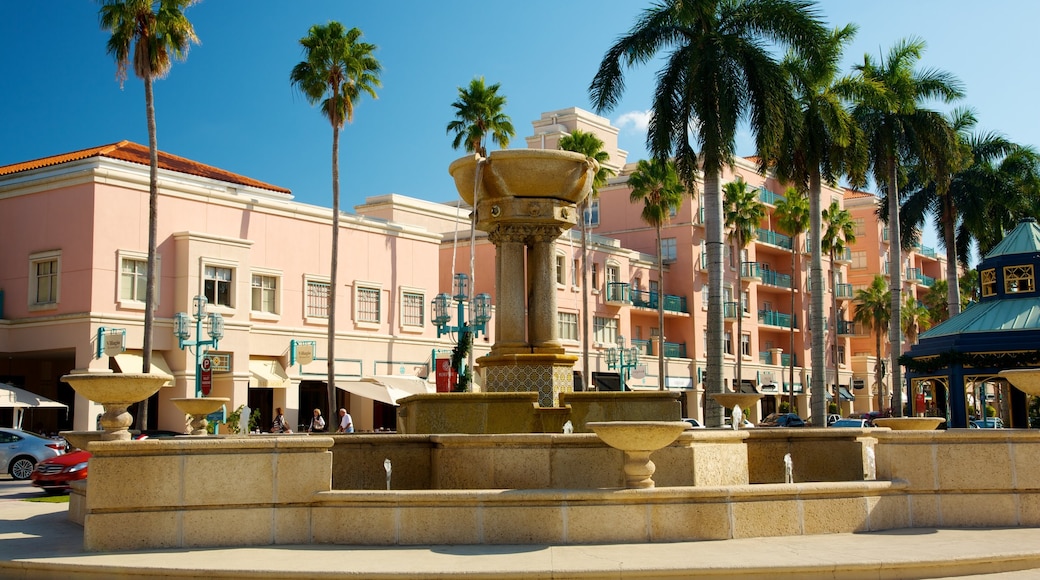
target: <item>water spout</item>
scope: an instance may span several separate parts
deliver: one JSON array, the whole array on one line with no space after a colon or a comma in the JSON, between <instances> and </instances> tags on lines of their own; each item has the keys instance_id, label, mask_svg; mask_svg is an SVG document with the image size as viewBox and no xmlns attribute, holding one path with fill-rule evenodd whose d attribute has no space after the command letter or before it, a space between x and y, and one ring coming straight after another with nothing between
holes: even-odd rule
<instances>
[{"instance_id":1,"label":"water spout","mask_svg":"<svg viewBox=\"0 0 1040 580\"><path fill-rule=\"evenodd\" d=\"M732 430L738 430L742 422L743 417L741 409L739 405L734 405L731 415Z\"/></svg>"},{"instance_id":2,"label":"water spout","mask_svg":"<svg viewBox=\"0 0 1040 580\"><path fill-rule=\"evenodd\" d=\"M573 432L573 426L572 422L568 419L563 426L563 433L566 434L572 434Z\"/></svg>"},{"instance_id":3,"label":"water spout","mask_svg":"<svg viewBox=\"0 0 1040 580\"><path fill-rule=\"evenodd\" d=\"M386 488L388 491L391 490L391 482L392 464L390 459L386 458L383 463L386 474Z\"/></svg>"},{"instance_id":4,"label":"water spout","mask_svg":"<svg viewBox=\"0 0 1040 580\"><path fill-rule=\"evenodd\" d=\"M875 451L873 446L866 446L866 467L865 480L869 481L876 480L876 464Z\"/></svg>"},{"instance_id":5,"label":"water spout","mask_svg":"<svg viewBox=\"0 0 1040 580\"><path fill-rule=\"evenodd\" d=\"M793 483L793 461L790 453L786 453L784 457L785 479L785 483Z\"/></svg>"}]
</instances>

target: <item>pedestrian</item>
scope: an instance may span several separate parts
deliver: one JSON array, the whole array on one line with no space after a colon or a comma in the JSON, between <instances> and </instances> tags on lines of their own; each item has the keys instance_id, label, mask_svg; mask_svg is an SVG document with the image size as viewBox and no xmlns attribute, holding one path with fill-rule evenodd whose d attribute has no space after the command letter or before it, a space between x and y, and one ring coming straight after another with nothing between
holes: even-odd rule
<instances>
[{"instance_id":1,"label":"pedestrian","mask_svg":"<svg viewBox=\"0 0 1040 580\"><path fill-rule=\"evenodd\" d=\"M337 431L339 433L353 433L354 429L351 416L344 408L340 408L338 412L340 417L340 422Z\"/></svg>"},{"instance_id":2,"label":"pedestrian","mask_svg":"<svg viewBox=\"0 0 1040 580\"><path fill-rule=\"evenodd\" d=\"M315 408L313 412L313 416L309 426L308 427L308 432L324 432L326 429L326 423L323 417L322 417L320 409Z\"/></svg>"},{"instance_id":3,"label":"pedestrian","mask_svg":"<svg viewBox=\"0 0 1040 580\"><path fill-rule=\"evenodd\" d=\"M278 406L275 410L275 416L270 432L275 433L292 433L291 429L287 424L284 417L282 408Z\"/></svg>"}]
</instances>

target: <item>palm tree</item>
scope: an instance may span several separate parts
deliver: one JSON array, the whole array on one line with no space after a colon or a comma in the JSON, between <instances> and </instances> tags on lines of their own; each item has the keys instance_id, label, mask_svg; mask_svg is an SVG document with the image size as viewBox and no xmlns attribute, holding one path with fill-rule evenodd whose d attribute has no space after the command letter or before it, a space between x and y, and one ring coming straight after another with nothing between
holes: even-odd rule
<instances>
[{"instance_id":1,"label":"palm tree","mask_svg":"<svg viewBox=\"0 0 1040 580\"><path fill-rule=\"evenodd\" d=\"M963 96L959 81L946 72L935 70L915 71L914 67L925 47L924 41L911 39L899 42L890 51L887 57L875 62L869 54L865 55L863 63L855 66L859 79L877 90L861 94L854 106L853 115L863 132L869 154L868 168L874 180L887 195L889 237L891 245L889 260L891 281L892 319L900 320L902 273L900 269L902 258L899 211L899 178L904 165L916 163L937 168L951 167L951 152L957 135L941 113L922 107L923 100L934 99L950 102ZM902 348L899 324L890 324L890 362L892 382L894 387L893 408L898 417L902 415L901 371L898 361ZM862 185L864 176L857 175L853 181ZM937 179L946 173L937 171Z\"/></svg>"},{"instance_id":2,"label":"palm tree","mask_svg":"<svg viewBox=\"0 0 1040 580\"><path fill-rule=\"evenodd\" d=\"M581 254L580 269L582 296L582 346L583 352L582 361L582 376L583 384L587 384L590 373L589 350L590 341L589 332L589 299L587 258L588 254L588 222L586 218L590 200L598 197L598 192L616 172L605 165L609 158L609 154L603 150L604 144L594 133L577 130L561 138L557 145L563 150L581 153L598 162L599 168L594 177L590 194L579 203L578 211L581 218L580 226L581 238Z\"/></svg>"},{"instance_id":3,"label":"palm tree","mask_svg":"<svg viewBox=\"0 0 1040 580\"><path fill-rule=\"evenodd\" d=\"M796 267L796 257L800 263L802 252L800 251L801 245L798 239L800 235L806 232L810 222L810 213L809 200L803 192L794 187L788 187L782 200L777 202L774 216L777 218L777 225L791 236L795 250L792 254L791 263L792 280L794 284L792 288L790 310L793 316L795 309L795 293L799 291L801 266ZM789 383L789 408L794 410L794 370L795 366L794 345L794 324L792 324L789 334L790 338L789 349L790 370Z\"/></svg>"},{"instance_id":4,"label":"palm tree","mask_svg":"<svg viewBox=\"0 0 1040 580\"><path fill-rule=\"evenodd\" d=\"M661 52L666 52L655 90L647 141L652 157L663 160L674 156L677 170L689 193L696 194L698 170L703 171L709 292L706 394L723 392L723 219L720 173L733 160L738 121L748 119L763 170L775 157L794 103L785 85L780 65L772 56L773 47L789 48L808 58L813 58L825 32L815 8L806 0L665 0L644 11L632 29L609 48L589 88L592 103L599 113L617 106L625 87L622 67L649 63ZM720 406L705 399L705 420L710 424L721 424ZM692 134L699 153L690 141Z\"/></svg>"},{"instance_id":5,"label":"palm tree","mask_svg":"<svg viewBox=\"0 0 1040 580\"><path fill-rule=\"evenodd\" d=\"M888 290L886 280L880 275L876 275L868 288L857 290L855 297L856 309L853 321L874 333L876 342L875 379L875 387L878 392L878 411L884 411L886 398L884 393L883 372L882 331L888 327L891 317L891 296Z\"/></svg>"},{"instance_id":6,"label":"palm tree","mask_svg":"<svg viewBox=\"0 0 1040 580\"><path fill-rule=\"evenodd\" d=\"M447 125L447 133L455 133L452 145L456 150L462 145L465 151L478 154L482 157L487 157L486 142L487 135L503 149L507 148L510 140L515 134L510 118L503 113L507 98L498 94L500 87L499 82L486 87L484 77L477 77L472 80L467 88L458 87L458 98L452 105L455 109L455 119Z\"/></svg>"},{"instance_id":7,"label":"palm tree","mask_svg":"<svg viewBox=\"0 0 1040 580\"><path fill-rule=\"evenodd\" d=\"M742 277L745 264L742 260L743 250L756 238L758 229L766 214L765 205L759 200L757 190L749 188L743 179L739 178L724 185L723 189L726 227L730 229L729 239L734 243L741 271L737 278ZM741 392L743 347L742 335L744 312L744 293L741 282L738 286L737 331L736 375L733 392ZM746 267L751 268L752 264L748 263Z\"/></svg>"},{"instance_id":8,"label":"palm tree","mask_svg":"<svg viewBox=\"0 0 1040 580\"><path fill-rule=\"evenodd\" d=\"M836 199L822 215L822 219L828 224L821 240L821 250L828 254L830 262L830 276L832 292L832 314L834 325L832 360L834 364L834 402L839 403L839 360L838 356L839 324L837 309L837 292L836 259L845 253L849 245L855 242L855 225L849 212L841 208ZM822 294L825 288L821 286L818 292ZM821 335L825 331L819 326Z\"/></svg>"},{"instance_id":9,"label":"palm tree","mask_svg":"<svg viewBox=\"0 0 1040 580\"><path fill-rule=\"evenodd\" d=\"M158 182L158 154L153 85L153 80L166 77L172 66L172 59L184 60L192 43L199 43L191 23L183 14L196 0L102 0L99 15L101 29L111 32L106 51L115 58L117 65L117 77L122 87L131 66L135 75L144 82L149 150L149 221L142 368L143 373L150 372L156 289ZM138 414L141 428L147 429L148 403L147 398L141 404Z\"/></svg>"},{"instance_id":10,"label":"palm tree","mask_svg":"<svg viewBox=\"0 0 1040 580\"><path fill-rule=\"evenodd\" d=\"M788 149L780 158L777 167L778 176L809 192L810 265L809 287L821 289L810 295L809 328L823 329L824 325L824 281L820 235L822 231L822 187L824 183L835 184L843 174L861 172L866 161L860 132L843 102L844 95L861 93L868 88L850 78L837 79L845 45L854 37L858 27L850 24L833 30L822 45L820 58L814 62L790 53L783 62L784 70L798 107ZM826 418L825 379L825 334L815 331L811 337L811 358L810 412L816 426L824 426Z\"/></svg>"},{"instance_id":11,"label":"palm tree","mask_svg":"<svg viewBox=\"0 0 1040 580\"><path fill-rule=\"evenodd\" d=\"M332 125L332 184L333 204L332 243L328 308L328 357L327 385L331 418L336 416L335 356L338 259L340 214L339 177L339 135L344 123L353 121L355 104L364 93L377 99L376 88L381 86L379 75L382 67L373 54L377 47L361 40L363 33L359 28L346 29L340 22L331 21L326 25L313 25L299 42L303 48L304 59L293 67L290 77L291 84L302 93L312 106L320 103L322 112Z\"/></svg>"},{"instance_id":12,"label":"palm tree","mask_svg":"<svg viewBox=\"0 0 1040 580\"><path fill-rule=\"evenodd\" d=\"M928 308L916 300L913 295L908 295L901 311L901 327L908 343L912 345L917 343L917 339L920 333L930 328L932 321L930 312Z\"/></svg>"},{"instance_id":13,"label":"palm tree","mask_svg":"<svg viewBox=\"0 0 1040 580\"><path fill-rule=\"evenodd\" d=\"M946 280L936 280L934 284L930 287L923 298L923 302L930 312L932 320L936 323L942 322L950 318L949 309L949 305L947 301L948 295L948 285ZM963 300L959 298L960 302L959 305L963 308Z\"/></svg>"},{"instance_id":14,"label":"palm tree","mask_svg":"<svg viewBox=\"0 0 1040 580\"><path fill-rule=\"evenodd\" d=\"M664 281L662 241L661 235L663 226L668 223L671 215L681 207L686 191L678 177L674 162L655 160L640 160L635 170L628 178L628 184L631 188L630 199L632 203L644 203L640 218L647 224L655 228L658 259L658 276L659 288L657 300L659 333L658 358L660 383L659 390L664 390L666 377L664 349Z\"/></svg>"}]
</instances>

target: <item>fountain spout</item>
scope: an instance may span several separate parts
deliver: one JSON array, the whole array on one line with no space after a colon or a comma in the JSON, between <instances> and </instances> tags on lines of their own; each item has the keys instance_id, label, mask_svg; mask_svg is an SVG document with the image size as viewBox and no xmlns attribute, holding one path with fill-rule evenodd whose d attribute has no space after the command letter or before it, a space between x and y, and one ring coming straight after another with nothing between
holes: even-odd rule
<instances>
[{"instance_id":1,"label":"fountain spout","mask_svg":"<svg viewBox=\"0 0 1040 580\"><path fill-rule=\"evenodd\" d=\"M790 453L786 453L783 459L785 472L785 483L793 483L793 462L792 457Z\"/></svg>"}]
</instances>

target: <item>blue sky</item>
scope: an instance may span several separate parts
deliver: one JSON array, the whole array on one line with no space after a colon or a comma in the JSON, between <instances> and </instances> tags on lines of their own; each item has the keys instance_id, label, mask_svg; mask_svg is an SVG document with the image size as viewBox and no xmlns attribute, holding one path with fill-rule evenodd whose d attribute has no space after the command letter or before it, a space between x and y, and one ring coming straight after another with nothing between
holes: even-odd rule
<instances>
[{"instance_id":1,"label":"blue sky","mask_svg":"<svg viewBox=\"0 0 1040 580\"><path fill-rule=\"evenodd\" d=\"M397 193L434 201L452 200L456 194L446 167L463 152L453 150L445 131L459 87L478 75L501 84L517 134L512 146L521 148L540 112L575 106L590 109L587 88L605 51L650 3L632 0L525 0L521 2L459 0L368 2L357 0L204 0L186 11L202 41L155 86L159 149L291 189L299 201L331 206L331 130L326 120L289 86L289 71L302 58L298 42L312 24L335 20L361 28L384 68L378 100L363 99L341 137L342 206L347 210L371 195ZM89 0L0 1L0 113L4 138L0 140L0 165L128 139L147 145L142 83L132 75L120 91L112 58L104 50L108 35L98 27L97 4ZM985 2L969 0L828 0L819 4L824 18L831 26L854 22L861 28L846 56L849 64L862 60L865 51L878 56L903 37L919 36L929 44L920 65L948 70L963 81L968 96L962 103L976 108L982 129L1000 131L1019 143L1040 146L1040 122L1034 102L1040 92L1033 61L1040 2L1008 0ZM645 157L645 127L630 120L646 118L656 67L629 70L625 97L616 109L604 114L622 128L620 144L632 161ZM740 154L753 154L746 136L737 146Z\"/></svg>"}]
</instances>

